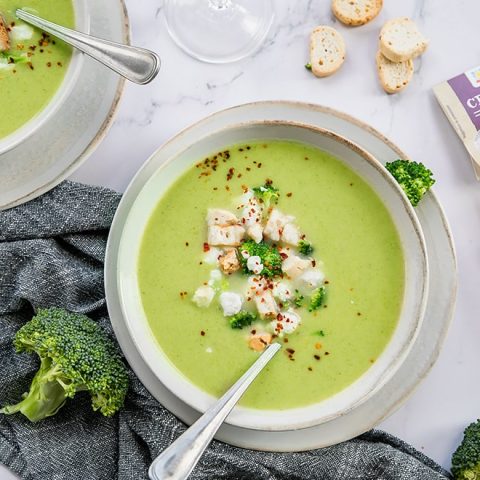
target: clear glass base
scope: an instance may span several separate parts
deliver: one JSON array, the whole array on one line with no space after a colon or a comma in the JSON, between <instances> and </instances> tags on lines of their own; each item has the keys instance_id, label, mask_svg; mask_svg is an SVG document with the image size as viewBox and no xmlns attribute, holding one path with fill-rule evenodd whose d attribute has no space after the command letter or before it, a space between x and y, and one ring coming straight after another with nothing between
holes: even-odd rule
<instances>
[{"instance_id":1,"label":"clear glass base","mask_svg":"<svg viewBox=\"0 0 480 480\"><path fill-rule=\"evenodd\" d=\"M187 53L193 57L202 61L212 63L221 63L234 62L252 54L262 45L273 23L274 17L274 10L271 0L164 0L164 10L168 31L176 43Z\"/></svg>"}]
</instances>

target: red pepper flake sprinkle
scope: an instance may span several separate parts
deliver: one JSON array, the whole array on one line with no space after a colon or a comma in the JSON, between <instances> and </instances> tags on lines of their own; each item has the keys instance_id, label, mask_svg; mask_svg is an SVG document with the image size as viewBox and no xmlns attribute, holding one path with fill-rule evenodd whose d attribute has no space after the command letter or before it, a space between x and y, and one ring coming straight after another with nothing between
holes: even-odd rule
<instances>
[{"instance_id":1,"label":"red pepper flake sprinkle","mask_svg":"<svg viewBox=\"0 0 480 480\"><path fill-rule=\"evenodd\" d=\"M185 291L181 291L183 292L180 292L180 296L182 300L189 294Z\"/></svg>"},{"instance_id":2,"label":"red pepper flake sprinkle","mask_svg":"<svg viewBox=\"0 0 480 480\"><path fill-rule=\"evenodd\" d=\"M309 366L308 369L309 371L313 371L312 367Z\"/></svg>"},{"instance_id":3,"label":"red pepper flake sprinkle","mask_svg":"<svg viewBox=\"0 0 480 480\"><path fill-rule=\"evenodd\" d=\"M201 336L205 336L205 331L201 330L203 331L200 332Z\"/></svg>"},{"instance_id":4,"label":"red pepper flake sprinkle","mask_svg":"<svg viewBox=\"0 0 480 480\"><path fill-rule=\"evenodd\" d=\"M52 65L52 63L51 62L47 62L47 64L46 64L49 69Z\"/></svg>"},{"instance_id":5,"label":"red pepper flake sprinkle","mask_svg":"<svg viewBox=\"0 0 480 480\"><path fill-rule=\"evenodd\" d=\"M246 149L249 150L252 148L249 146L247 146Z\"/></svg>"},{"instance_id":6,"label":"red pepper flake sprinkle","mask_svg":"<svg viewBox=\"0 0 480 480\"><path fill-rule=\"evenodd\" d=\"M210 251L210 247L208 243L204 242L203 245L203 251L206 252Z\"/></svg>"},{"instance_id":7,"label":"red pepper flake sprinkle","mask_svg":"<svg viewBox=\"0 0 480 480\"><path fill-rule=\"evenodd\" d=\"M315 354L314 357L317 361L321 359L321 357L319 355Z\"/></svg>"},{"instance_id":8,"label":"red pepper flake sprinkle","mask_svg":"<svg viewBox=\"0 0 480 480\"><path fill-rule=\"evenodd\" d=\"M311 263L313 268L315 268L316 265L316 261L314 260L313 259Z\"/></svg>"},{"instance_id":9,"label":"red pepper flake sprinkle","mask_svg":"<svg viewBox=\"0 0 480 480\"><path fill-rule=\"evenodd\" d=\"M189 247L187 246L189 246L189 242L185 242L185 246Z\"/></svg>"},{"instance_id":10,"label":"red pepper flake sprinkle","mask_svg":"<svg viewBox=\"0 0 480 480\"><path fill-rule=\"evenodd\" d=\"M251 171L251 168L250 167L246 167L246 169L247 171Z\"/></svg>"},{"instance_id":11,"label":"red pepper flake sprinkle","mask_svg":"<svg viewBox=\"0 0 480 480\"><path fill-rule=\"evenodd\" d=\"M262 163L260 163L262 162L258 163L257 167L260 168L262 167Z\"/></svg>"},{"instance_id":12,"label":"red pepper flake sprinkle","mask_svg":"<svg viewBox=\"0 0 480 480\"><path fill-rule=\"evenodd\" d=\"M254 335L256 334L256 330L254 328L252 331L251 329L251 334Z\"/></svg>"},{"instance_id":13,"label":"red pepper flake sprinkle","mask_svg":"<svg viewBox=\"0 0 480 480\"><path fill-rule=\"evenodd\" d=\"M329 355L331 353L329 352L325 352L325 355Z\"/></svg>"},{"instance_id":14,"label":"red pepper flake sprinkle","mask_svg":"<svg viewBox=\"0 0 480 480\"><path fill-rule=\"evenodd\" d=\"M285 195L288 197L292 197L293 193L291 192L289 192Z\"/></svg>"},{"instance_id":15,"label":"red pepper flake sprinkle","mask_svg":"<svg viewBox=\"0 0 480 480\"><path fill-rule=\"evenodd\" d=\"M362 315L361 312L357 312L357 316L361 316Z\"/></svg>"},{"instance_id":16,"label":"red pepper flake sprinkle","mask_svg":"<svg viewBox=\"0 0 480 480\"><path fill-rule=\"evenodd\" d=\"M283 342L284 340L284 343L288 343L288 338L284 338Z\"/></svg>"},{"instance_id":17,"label":"red pepper flake sprinkle","mask_svg":"<svg viewBox=\"0 0 480 480\"><path fill-rule=\"evenodd\" d=\"M289 354L293 355L295 352L295 350L291 348L287 348L286 350Z\"/></svg>"},{"instance_id":18,"label":"red pepper flake sprinkle","mask_svg":"<svg viewBox=\"0 0 480 480\"><path fill-rule=\"evenodd\" d=\"M326 281L325 279L324 284L328 285L330 283L327 279ZM353 290L352 288L351 290Z\"/></svg>"},{"instance_id":19,"label":"red pepper flake sprinkle","mask_svg":"<svg viewBox=\"0 0 480 480\"><path fill-rule=\"evenodd\" d=\"M230 191L230 188L227 184L225 187L226 191Z\"/></svg>"},{"instance_id":20,"label":"red pepper flake sprinkle","mask_svg":"<svg viewBox=\"0 0 480 480\"><path fill-rule=\"evenodd\" d=\"M230 181L233 177L235 169L233 167L229 169L228 172L226 176L227 181Z\"/></svg>"}]
</instances>

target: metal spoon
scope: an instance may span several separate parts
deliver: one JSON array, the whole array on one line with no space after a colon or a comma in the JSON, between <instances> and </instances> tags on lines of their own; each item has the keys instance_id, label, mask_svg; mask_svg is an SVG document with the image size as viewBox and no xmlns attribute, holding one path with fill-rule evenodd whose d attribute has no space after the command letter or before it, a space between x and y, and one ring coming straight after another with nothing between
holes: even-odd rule
<instances>
[{"instance_id":1,"label":"metal spoon","mask_svg":"<svg viewBox=\"0 0 480 480\"><path fill-rule=\"evenodd\" d=\"M270 344L258 359L226 393L174 442L154 460L149 469L149 476L151 480L183 480L188 477L220 426L252 382L282 346L277 343Z\"/></svg>"},{"instance_id":2,"label":"metal spoon","mask_svg":"<svg viewBox=\"0 0 480 480\"><path fill-rule=\"evenodd\" d=\"M155 53L145 49L121 44L107 40L102 39L80 32L67 28L36 16L22 9L16 9L16 15L17 17L57 37L88 55L127 79L138 84L146 84L150 82L155 78L159 71L161 63L159 56Z\"/></svg>"}]
</instances>

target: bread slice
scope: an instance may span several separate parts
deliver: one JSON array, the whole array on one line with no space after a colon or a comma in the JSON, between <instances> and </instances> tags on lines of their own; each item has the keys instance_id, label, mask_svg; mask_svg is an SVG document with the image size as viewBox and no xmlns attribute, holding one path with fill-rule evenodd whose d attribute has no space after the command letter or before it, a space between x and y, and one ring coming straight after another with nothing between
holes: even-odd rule
<instances>
[{"instance_id":1,"label":"bread slice","mask_svg":"<svg viewBox=\"0 0 480 480\"><path fill-rule=\"evenodd\" d=\"M380 35L380 50L384 56L393 62L403 62L414 58L422 54L428 48L428 41L419 31L415 23L410 19L406 17L402 17L388 21L381 30Z\"/></svg>"},{"instance_id":2,"label":"bread slice","mask_svg":"<svg viewBox=\"0 0 480 480\"><path fill-rule=\"evenodd\" d=\"M376 17L381 11L383 4L383 0L332 0L332 10L336 18L343 23L349 26L358 26L366 24Z\"/></svg>"},{"instance_id":3,"label":"bread slice","mask_svg":"<svg viewBox=\"0 0 480 480\"><path fill-rule=\"evenodd\" d=\"M0 15L0 52L8 50L10 47L10 41L8 32L6 24L1 14Z\"/></svg>"},{"instance_id":4,"label":"bread slice","mask_svg":"<svg viewBox=\"0 0 480 480\"><path fill-rule=\"evenodd\" d=\"M408 84L412 78L414 71L413 62L411 59L404 62L392 62L379 51L378 50L376 57L377 69L380 82L384 90L388 93L397 93L403 90Z\"/></svg>"},{"instance_id":5,"label":"bread slice","mask_svg":"<svg viewBox=\"0 0 480 480\"><path fill-rule=\"evenodd\" d=\"M319 26L312 31L310 42L310 61L314 75L318 77L326 77L336 72L341 66L345 60L346 50L345 43L340 33L333 28L328 26Z\"/></svg>"}]
</instances>

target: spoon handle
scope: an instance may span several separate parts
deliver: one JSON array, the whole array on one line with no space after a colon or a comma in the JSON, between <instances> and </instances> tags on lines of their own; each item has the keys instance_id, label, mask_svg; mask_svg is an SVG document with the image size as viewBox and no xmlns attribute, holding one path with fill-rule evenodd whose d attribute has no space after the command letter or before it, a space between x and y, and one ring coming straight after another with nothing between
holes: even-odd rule
<instances>
[{"instance_id":1,"label":"spoon handle","mask_svg":"<svg viewBox=\"0 0 480 480\"><path fill-rule=\"evenodd\" d=\"M187 478L195 466L217 431L233 408L250 385L257 376L282 346L277 343L270 344L258 359L228 391L189 428L174 442L155 459L149 469L149 476L151 480L183 480Z\"/></svg>"},{"instance_id":2,"label":"spoon handle","mask_svg":"<svg viewBox=\"0 0 480 480\"><path fill-rule=\"evenodd\" d=\"M160 68L161 61L157 54L151 51L141 48L125 45L102 39L61 26L36 16L22 9L16 9L16 15L17 17L59 38L103 64L129 80L138 84L147 84L155 78Z\"/></svg>"}]
</instances>

